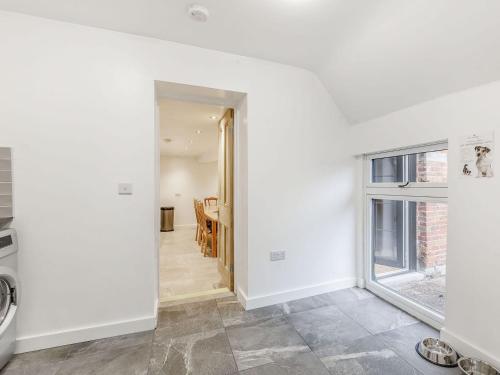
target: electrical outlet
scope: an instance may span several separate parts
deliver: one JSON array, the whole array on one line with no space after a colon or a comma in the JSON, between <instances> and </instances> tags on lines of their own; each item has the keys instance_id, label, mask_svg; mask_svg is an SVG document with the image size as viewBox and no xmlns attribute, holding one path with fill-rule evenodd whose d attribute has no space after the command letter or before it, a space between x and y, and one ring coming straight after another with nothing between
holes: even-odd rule
<instances>
[{"instance_id":1,"label":"electrical outlet","mask_svg":"<svg viewBox=\"0 0 500 375\"><path fill-rule=\"evenodd\" d=\"M285 260L285 251L271 251L270 254L270 260L272 261L276 261Z\"/></svg>"}]
</instances>

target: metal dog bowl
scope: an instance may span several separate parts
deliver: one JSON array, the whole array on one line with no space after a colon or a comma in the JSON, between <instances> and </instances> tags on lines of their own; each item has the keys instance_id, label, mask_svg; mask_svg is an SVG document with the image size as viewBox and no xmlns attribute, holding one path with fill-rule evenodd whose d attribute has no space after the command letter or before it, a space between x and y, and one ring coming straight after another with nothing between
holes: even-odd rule
<instances>
[{"instance_id":1,"label":"metal dog bowl","mask_svg":"<svg viewBox=\"0 0 500 375\"><path fill-rule=\"evenodd\" d=\"M456 367L459 356L457 352L448 344L438 339L434 338L426 338L417 344L416 349L417 353L424 359L436 365L444 367Z\"/></svg>"},{"instance_id":2,"label":"metal dog bowl","mask_svg":"<svg viewBox=\"0 0 500 375\"><path fill-rule=\"evenodd\" d=\"M500 371L495 368L487 363L477 359L467 358L464 357L459 359L458 365L463 374L470 375L500 375Z\"/></svg>"}]
</instances>

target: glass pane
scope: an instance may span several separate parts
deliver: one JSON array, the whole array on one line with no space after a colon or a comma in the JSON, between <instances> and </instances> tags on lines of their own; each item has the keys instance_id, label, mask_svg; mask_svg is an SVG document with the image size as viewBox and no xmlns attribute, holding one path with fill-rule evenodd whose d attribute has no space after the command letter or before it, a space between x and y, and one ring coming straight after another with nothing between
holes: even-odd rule
<instances>
[{"instance_id":1,"label":"glass pane","mask_svg":"<svg viewBox=\"0 0 500 375\"><path fill-rule=\"evenodd\" d=\"M447 162L448 150L443 150L441 151L436 151L409 155L409 172L408 174L410 182L431 183L447 183L447 169L448 167Z\"/></svg>"},{"instance_id":2,"label":"glass pane","mask_svg":"<svg viewBox=\"0 0 500 375\"><path fill-rule=\"evenodd\" d=\"M372 182L378 183L389 182L403 182L404 178L404 156L397 156L393 157L390 157L375 159L372 160Z\"/></svg>"},{"instance_id":3,"label":"glass pane","mask_svg":"<svg viewBox=\"0 0 500 375\"><path fill-rule=\"evenodd\" d=\"M382 200L373 200L373 222L372 226L373 250L373 276L374 280L405 297L440 313L444 314L446 295L445 277L446 273L447 231L448 212L446 203L402 201ZM381 233L385 235L384 239L380 241Z\"/></svg>"},{"instance_id":4,"label":"glass pane","mask_svg":"<svg viewBox=\"0 0 500 375\"><path fill-rule=\"evenodd\" d=\"M416 265L416 272L420 278L414 282L415 287L408 285L404 288L403 292L409 297L443 314L445 305L446 293L446 277L447 236L448 218L448 207L446 203L417 202L416 205L416 225L415 236L417 260Z\"/></svg>"},{"instance_id":5,"label":"glass pane","mask_svg":"<svg viewBox=\"0 0 500 375\"><path fill-rule=\"evenodd\" d=\"M0 324L3 322L9 310L10 305L11 301L10 296L10 288L8 282L4 279L0 279Z\"/></svg>"},{"instance_id":6,"label":"glass pane","mask_svg":"<svg viewBox=\"0 0 500 375\"><path fill-rule=\"evenodd\" d=\"M373 183L399 183L403 182L434 183L447 183L447 170L448 166L447 162L448 150L436 151L374 159L372 161L372 168L371 175Z\"/></svg>"},{"instance_id":7,"label":"glass pane","mask_svg":"<svg viewBox=\"0 0 500 375\"><path fill-rule=\"evenodd\" d=\"M403 250L403 239L402 235L403 215L403 202L392 200L381 200L377 199L373 201L373 252L374 262L376 265L383 266L382 270L388 267L404 267Z\"/></svg>"}]
</instances>

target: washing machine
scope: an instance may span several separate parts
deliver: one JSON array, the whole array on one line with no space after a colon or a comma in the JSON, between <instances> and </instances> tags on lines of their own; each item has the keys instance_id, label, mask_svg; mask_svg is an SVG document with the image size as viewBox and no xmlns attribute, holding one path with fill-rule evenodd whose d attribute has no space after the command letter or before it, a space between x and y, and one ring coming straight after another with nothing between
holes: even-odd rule
<instances>
[{"instance_id":1,"label":"washing machine","mask_svg":"<svg viewBox=\"0 0 500 375\"><path fill-rule=\"evenodd\" d=\"M14 229L0 229L0 370L7 363L14 353L16 338L16 316L20 294L19 285L17 275L17 254L18 250L16 233Z\"/></svg>"}]
</instances>

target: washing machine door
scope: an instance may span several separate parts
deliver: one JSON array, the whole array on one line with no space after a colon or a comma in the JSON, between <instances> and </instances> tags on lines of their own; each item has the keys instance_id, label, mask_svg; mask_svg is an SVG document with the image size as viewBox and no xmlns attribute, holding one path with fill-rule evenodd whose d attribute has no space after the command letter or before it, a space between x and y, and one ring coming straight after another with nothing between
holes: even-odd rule
<instances>
[{"instance_id":1,"label":"washing machine door","mask_svg":"<svg viewBox=\"0 0 500 375\"><path fill-rule=\"evenodd\" d=\"M15 324L15 318L18 306L19 292L19 286L16 275L10 268L4 267L0 267L0 339L8 329Z\"/></svg>"},{"instance_id":2,"label":"washing machine door","mask_svg":"<svg viewBox=\"0 0 500 375\"><path fill-rule=\"evenodd\" d=\"M11 307L14 302L15 298L14 294L14 288L12 288L9 282L6 278L0 277L0 327L4 323L7 317Z\"/></svg>"},{"instance_id":3,"label":"washing machine door","mask_svg":"<svg viewBox=\"0 0 500 375\"><path fill-rule=\"evenodd\" d=\"M9 361L15 351L16 333L16 310L17 312L16 289L17 284L13 275L7 275L4 273L0 273L0 370Z\"/></svg>"}]
</instances>

